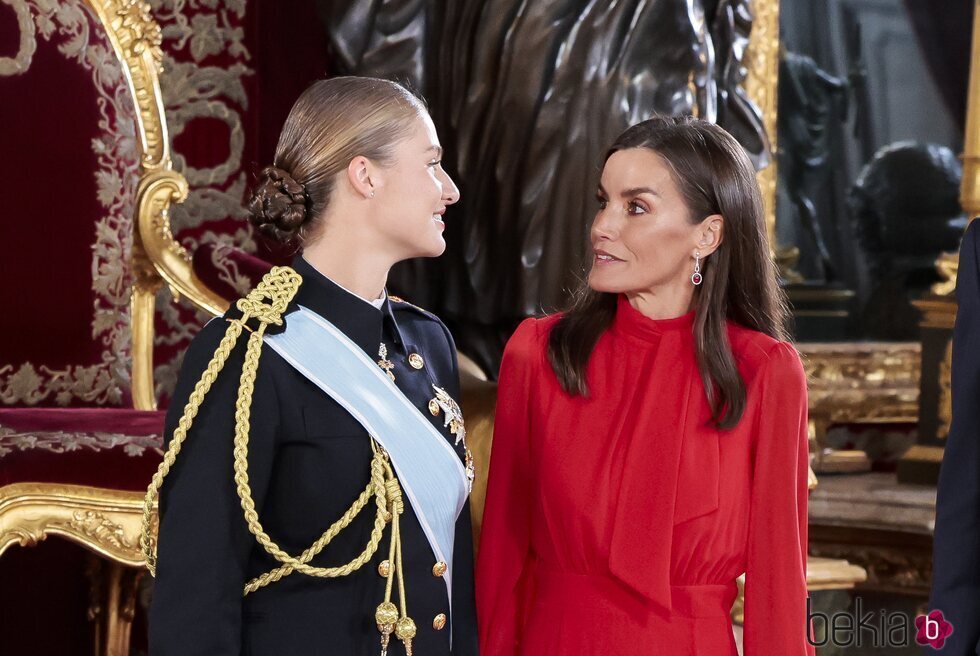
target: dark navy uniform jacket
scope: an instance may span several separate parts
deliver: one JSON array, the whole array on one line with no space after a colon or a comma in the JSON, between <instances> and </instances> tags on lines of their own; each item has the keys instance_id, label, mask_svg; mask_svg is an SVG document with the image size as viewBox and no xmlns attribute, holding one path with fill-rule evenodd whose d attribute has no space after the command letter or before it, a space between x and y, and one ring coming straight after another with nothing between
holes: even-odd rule
<instances>
[{"instance_id":1,"label":"dark navy uniform jacket","mask_svg":"<svg viewBox=\"0 0 980 656\"><path fill-rule=\"evenodd\" d=\"M244 333L203 403L175 466L162 485L158 565L149 619L151 656L377 656L381 639L374 620L375 608L383 601L385 581L378 573L378 564L388 556L390 523L375 557L351 576L327 580L294 573L242 598L245 582L278 566L248 531L233 479L234 412L248 332ZM248 461L250 482L261 522L271 538L292 555L299 555L348 509L369 482L372 451L367 432L350 414L267 346L263 345L252 403ZM386 345L398 388L423 412L463 458L463 447L427 408L435 384L459 400L459 376L453 339L438 318L409 304L388 298L380 310L336 285L299 257L292 264L304 280L291 306L302 305L328 319L376 361L382 340ZM419 628L412 649L418 656L477 654L471 525L468 503L457 521L454 554L453 599L449 601L445 581L434 574L435 557L407 497L401 525L408 612ZM227 329L232 311L203 328L187 351L167 418L166 435L172 434L190 394ZM311 562L320 567L338 566L355 558L366 546L375 517L374 501ZM453 621L440 630L433 626L438 614L451 615ZM403 644L392 635L389 654L404 655ZM422 356L422 369L408 365L410 354Z\"/></svg>"},{"instance_id":2,"label":"dark navy uniform jacket","mask_svg":"<svg viewBox=\"0 0 980 656\"><path fill-rule=\"evenodd\" d=\"M980 223L973 221L963 238L960 252L956 294L958 305L952 348L952 420L945 447L938 488L933 557L933 582L930 609L939 609L953 626L953 632L946 640L941 653L927 648L923 652L940 653L944 656L980 656L980 256Z\"/></svg>"}]
</instances>

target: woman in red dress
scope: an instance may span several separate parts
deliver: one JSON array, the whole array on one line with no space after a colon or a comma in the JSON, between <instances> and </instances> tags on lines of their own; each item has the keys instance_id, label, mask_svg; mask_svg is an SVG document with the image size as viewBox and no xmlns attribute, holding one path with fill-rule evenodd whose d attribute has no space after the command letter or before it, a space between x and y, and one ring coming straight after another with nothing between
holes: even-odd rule
<instances>
[{"instance_id":1,"label":"woman in red dress","mask_svg":"<svg viewBox=\"0 0 980 656\"><path fill-rule=\"evenodd\" d=\"M643 654L679 656L736 656L730 612L737 593L736 578L746 572L744 656L802 656L814 653L806 638L807 450L806 381L798 354L785 339L786 312L768 245L761 199L753 168L742 147L720 127L695 119L653 118L624 131L608 152L598 190L598 209L590 234L595 257L586 283L568 313L523 321L509 342L502 362L488 490L477 573L477 601L482 656Z\"/></svg>"}]
</instances>

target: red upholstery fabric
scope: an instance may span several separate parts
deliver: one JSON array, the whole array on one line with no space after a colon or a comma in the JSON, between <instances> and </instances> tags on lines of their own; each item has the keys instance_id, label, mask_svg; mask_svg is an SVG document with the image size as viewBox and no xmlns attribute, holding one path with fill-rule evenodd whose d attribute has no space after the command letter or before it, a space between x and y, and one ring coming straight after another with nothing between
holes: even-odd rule
<instances>
[{"instance_id":1,"label":"red upholstery fabric","mask_svg":"<svg viewBox=\"0 0 980 656\"><path fill-rule=\"evenodd\" d=\"M20 52L18 74L0 74L0 153L0 177L4 182L4 221L0 222L0 252L8 278L0 288L0 303L8 320L0 321L0 404L43 406L130 406L128 371L128 263L133 202L138 159L131 102L127 107L127 87L103 30L89 8L78 1L46 6L23 2L18 12L27 12L27 28L19 27L8 6L0 23L0 51L7 55ZM21 43L35 43L36 51L20 50ZM69 115L71 130L64 129Z\"/></svg>"},{"instance_id":2,"label":"red upholstery fabric","mask_svg":"<svg viewBox=\"0 0 980 656\"><path fill-rule=\"evenodd\" d=\"M73 484L127 490L145 490L161 458L162 433L165 413L160 411L115 410L0 409L0 486L18 482L45 482Z\"/></svg>"},{"instance_id":3,"label":"red upholstery fabric","mask_svg":"<svg viewBox=\"0 0 980 656\"><path fill-rule=\"evenodd\" d=\"M0 408L0 428L6 428L21 432L35 431L50 432L58 431L84 433L118 433L130 436L152 436L159 437L162 433L165 412L159 411L144 411L128 409L99 410L87 409L8 409Z\"/></svg>"},{"instance_id":4,"label":"red upholstery fabric","mask_svg":"<svg viewBox=\"0 0 980 656\"><path fill-rule=\"evenodd\" d=\"M232 302L240 297L257 284L273 265L266 261L241 249L226 244L204 244L195 251L193 257L193 265L195 273L207 286L225 298Z\"/></svg>"}]
</instances>

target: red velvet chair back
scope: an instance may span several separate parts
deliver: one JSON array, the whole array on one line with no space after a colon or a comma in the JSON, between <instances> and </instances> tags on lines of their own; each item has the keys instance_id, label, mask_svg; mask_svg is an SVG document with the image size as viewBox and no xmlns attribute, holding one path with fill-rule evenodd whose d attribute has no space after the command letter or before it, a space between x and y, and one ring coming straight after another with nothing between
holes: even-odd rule
<instances>
[{"instance_id":1,"label":"red velvet chair back","mask_svg":"<svg viewBox=\"0 0 980 656\"><path fill-rule=\"evenodd\" d=\"M132 253L136 190L141 167L134 104L122 66L96 13L84 2L12 3L17 20L0 20L0 53L17 52L13 59L0 59L0 179L4 180L3 219L0 223L0 257L4 261L0 300L4 318L0 323L0 403L7 406L58 407L132 407L130 364L130 292L133 280Z\"/></svg>"}]
</instances>

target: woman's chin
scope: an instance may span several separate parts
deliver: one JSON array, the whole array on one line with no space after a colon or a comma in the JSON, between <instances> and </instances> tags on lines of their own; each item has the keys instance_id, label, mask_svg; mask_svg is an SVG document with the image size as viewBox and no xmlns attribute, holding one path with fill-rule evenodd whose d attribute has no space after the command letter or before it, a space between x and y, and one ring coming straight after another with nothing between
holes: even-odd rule
<instances>
[{"instance_id":1,"label":"woman's chin","mask_svg":"<svg viewBox=\"0 0 980 656\"><path fill-rule=\"evenodd\" d=\"M605 276L601 274L597 274L593 271L588 278L588 284L589 288L596 292L605 293L619 293L623 291L621 286L615 284L615 282L610 280Z\"/></svg>"},{"instance_id":2,"label":"woman's chin","mask_svg":"<svg viewBox=\"0 0 980 656\"><path fill-rule=\"evenodd\" d=\"M426 244L421 257L437 257L442 255L445 251L447 247L446 243L441 234L437 235Z\"/></svg>"}]
</instances>

